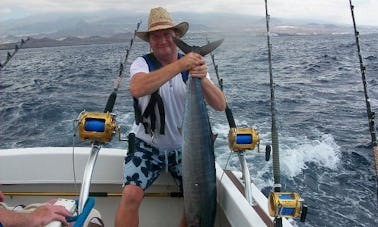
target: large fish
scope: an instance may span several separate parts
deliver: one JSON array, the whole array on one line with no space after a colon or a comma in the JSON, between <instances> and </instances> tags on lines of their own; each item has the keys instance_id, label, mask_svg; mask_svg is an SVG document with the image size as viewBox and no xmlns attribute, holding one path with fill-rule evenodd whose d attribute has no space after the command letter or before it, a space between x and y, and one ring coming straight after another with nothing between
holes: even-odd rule
<instances>
[{"instance_id":1,"label":"large fish","mask_svg":"<svg viewBox=\"0 0 378 227\"><path fill-rule=\"evenodd\" d=\"M184 208L188 226L193 227L213 227L214 225L216 210L216 179L215 166L214 143L207 110L201 86L200 78L189 78L188 83L188 88L185 106L185 110L183 126L183 141L182 150L183 178ZM184 53L197 52L203 56L217 48L224 40L220 40L201 47L188 45L181 40L175 38L175 43Z\"/></svg>"}]
</instances>

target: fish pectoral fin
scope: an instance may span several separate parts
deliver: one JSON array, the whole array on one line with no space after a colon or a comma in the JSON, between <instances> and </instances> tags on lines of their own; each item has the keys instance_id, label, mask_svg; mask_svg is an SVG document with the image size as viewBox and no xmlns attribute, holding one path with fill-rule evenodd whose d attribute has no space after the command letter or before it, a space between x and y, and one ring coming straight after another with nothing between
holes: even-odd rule
<instances>
[{"instance_id":1,"label":"fish pectoral fin","mask_svg":"<svg viewBox=\"0 0 378 227\"><path fill-rule=\"evenodd\" d=\"M214 144L216 139L217 139L218 134L213 134L212 132L211 137L213 144Z\"/></svg>"}]
</instances>

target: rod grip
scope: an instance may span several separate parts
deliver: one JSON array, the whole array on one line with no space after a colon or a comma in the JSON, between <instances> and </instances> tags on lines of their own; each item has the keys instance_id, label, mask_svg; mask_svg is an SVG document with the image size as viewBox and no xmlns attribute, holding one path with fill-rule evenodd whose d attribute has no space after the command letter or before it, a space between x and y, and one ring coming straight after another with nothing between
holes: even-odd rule
<instances>
[{"instance_id":1,"label":"rod grip","mask_svg":"<svg viewBox=\"0 0 378 227\"><path fill-rule=\"evenodd\" d=\"M229 125L230 128L236 128L236 124L233 116L232 111L227 104L226 107L225 111L226 115Z\"/></svg>"},{"instance_id":2,"label":"rod grip","mask_svg":"<svg viewBox=\"0 0 378 227\"><path fill-rule=\"evenodd\" d=\"M133 152L135 147L135 134L133 133L129 133L128 138L128 152Z\"/></svg>"},{"instance_id":3,"label":"rod grip","mask_svg":"<svg viewBox=\"0 0 378 227\"><path fill-rule=\"evenodd\" d=\"M110 95L108 99L105 107L104 112L105 113L109 112L110 114L113 110L113 106L114 107L117 96L117 94L114 90Z\"/></svg>"}]
</instances>

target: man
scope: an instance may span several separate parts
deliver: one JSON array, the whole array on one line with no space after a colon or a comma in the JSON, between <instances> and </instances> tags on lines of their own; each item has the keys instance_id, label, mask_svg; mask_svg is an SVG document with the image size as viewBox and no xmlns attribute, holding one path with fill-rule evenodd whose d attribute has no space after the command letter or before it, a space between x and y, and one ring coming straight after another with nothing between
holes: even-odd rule
<instances>
[{"instance_id":1,"label":"man","mask_svg":"<svg viewBox=\"0 0 378 227\"><path fill-rule=\"evenodd\" d=\"M181 146L182 142L181 129L183 121L185 97L186 93L185 72L189 71L191 77L201 78L201 84L206 102L216 110L223 111L226 106L225 97L219 88L213 84L207 71L207 66L203 57L196 53L190 53L183 56L179 55L173 37L181 38L187 32L189 25L185 22L174 25L171 15L163 8L159 7L151 9L148 21L148 31L135 33L138 37L149 43L152 50L153 56L147 55L137 58L130 67L131 78L130 83L130 92L135 100L134 106L136 113L136 121L131 132L135 133L136 138L134 151L130 150L125 158L124 179L124 186L120 203L116 214L115 223L116 227L126 226L130 227L139 225L138 210L144 196L144 192L156 179L161 171L165 169L169 170L182 190L181 157ZM181 222L181 226L186 226L184 217ZM151 103L151 99L156 100Z\"/></svg>"},{"instance_id":2,"label":"man","mask_svg":"<svg viewBox=\"0 0 378 227\"><path fill-rule=\"evenodd\" d=\"M33 211L29 213L21 213L6 209L0 207L0 226L4 226L23 227L27 226L30 227L35 227L44 226L48 224L53 221L59 221L65 226L67 226L66 216L67 217L71 216L71 214L65 207L56 205L55 207L52 202L47 204L40 206ZM4 196L0 191L0 202L3 202Z\"/></svg>"}]
</instances>

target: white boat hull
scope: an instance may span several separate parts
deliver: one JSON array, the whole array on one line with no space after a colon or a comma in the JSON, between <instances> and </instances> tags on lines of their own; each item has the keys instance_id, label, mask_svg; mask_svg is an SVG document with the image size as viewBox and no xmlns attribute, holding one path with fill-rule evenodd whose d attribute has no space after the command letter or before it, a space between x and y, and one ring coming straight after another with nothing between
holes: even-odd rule
<instances>
[{"instance_id":1,"label":"white boat hull","mask_svg":"<svg viewBox=\"0 0 378 227\"><path fill-rule=\"evenodd\" d=\"M13 206L23 204L39 203L55 198L67 198L78 199L85 166L90 153L90 148L84 147L76 147L73 152L73 147L39 147L35 148L9 149L0 150L0 190L6 194L6 201L8 205ZM217 178L217 194L218 206L215 226L233 226L237 227L244 226L273 226L272 219L268 214L268 200L252 183L252 197L257 205L251 206L240 191L242 190L239 178L235 177L235 173L224 171L216 164ZM95 198L95 208L99 211L106 226L113 226L115 213L119 202L122 188L123 168L123 161L127 150L102 148L99 153L92 177L89 196ZM146 196L141 206L140 215L140 226L150 227L155 226L178 226L183 210L183 197L176 197L177 188L172 178L167 174L163 173L154 184L146 192ZM283 219L283 226L292 226L287 219Z\"/></svg>"}]
</instances>

